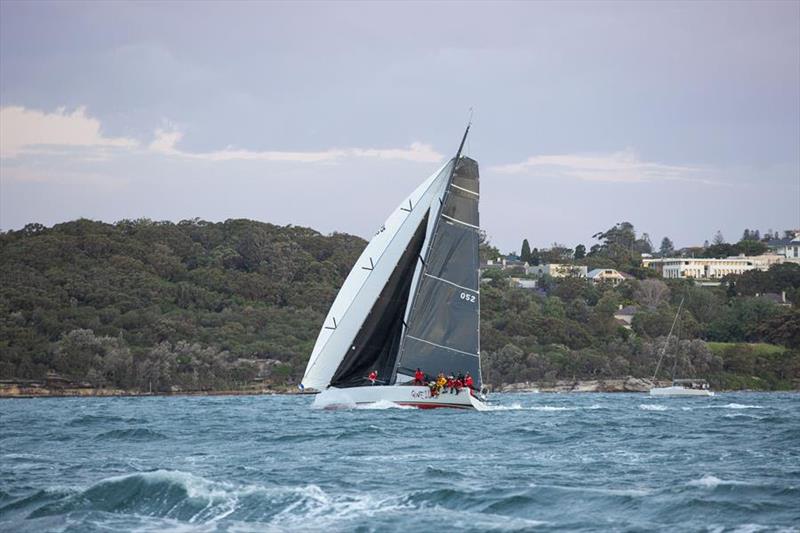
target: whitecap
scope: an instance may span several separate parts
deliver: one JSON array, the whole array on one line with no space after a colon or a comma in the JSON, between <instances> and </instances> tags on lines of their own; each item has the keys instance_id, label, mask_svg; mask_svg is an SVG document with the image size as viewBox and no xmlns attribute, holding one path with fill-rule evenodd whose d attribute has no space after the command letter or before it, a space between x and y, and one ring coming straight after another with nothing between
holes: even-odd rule
<instances>
[{"instance_id":1,"label":"whitecap","mask_svg":"<svg viewBox=\"0 0 800 533\"><path fill-rule=\"evenodd\" d=\"M516 402L509 405L494 405L490 404L486 406L489 408L484 410L489 411L507 411L524 410L548 412L565 411L574 411L578 409L577 407L573 407L551 406L547 405L539 406L523 406L519 403Z\"/></svg>"},{"instance_id":2,"label":"whitecap","mask_svg":"<svg viewBox=\"0 0 800 533\"><path fill-rule=\"evenodd\" d=\"M668 407L663 405L657 404L640 404L638 409L649 411L667 411Z\"/></svg>"},{"instance_id":3,"label":"whitecap","mask_svg":"<svg viewBox=\"0 0 800 533\"><path fill-rule=\"evenodd\" d=\"M706 488L714 488L721 485L746 485L746 483L738 481L726 480L721 479L713 475L707 474L702 477L703 478L689 481L685 484L688 486Z\"/></svg>"},{"instance_id":4,"label":"whitecap","mask_svg":"<svg viewBox=\"0 0 800 533\"><path fill-rule=\"evenodd\" d=\"M757 405L753 405L734 403L727 403L729 404L718 406L712 406L714 407L732 409L762 409L765 407Z\"/></svg>"},{"instance_id":5,"label":"whitecap","mask_svg":"<svg viewBox=\"0 0 800 533\"><path fill-rule=\"evenodd\" d=\"M516 410L520 410L524 409L518 401L514 403L509 405L487 404L485 411L499 411Z\"/></svg>"}]
</instances>

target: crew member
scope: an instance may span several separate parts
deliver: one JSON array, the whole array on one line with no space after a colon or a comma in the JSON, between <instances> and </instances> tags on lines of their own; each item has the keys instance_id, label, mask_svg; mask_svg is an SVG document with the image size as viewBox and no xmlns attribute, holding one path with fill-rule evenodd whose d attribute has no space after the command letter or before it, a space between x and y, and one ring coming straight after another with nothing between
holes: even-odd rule
<instances>
[{"instance_id":1,"label":"crew member","mask_svg":"<svg viewBox=\"0 0 800 533\"><path fill-rule=\"evenodd\" d=\"M440 372L439 374L436 382L438 391L441 392L447 382L447 380L443 372Z\"/></svg>"},{"instance_id":2,"label":"crew member","mask_svg":"<svg viewBox=\"0 0 800 533\"><path fill-rule=\"evenodd\" d=\"M468 371L464 380L464 384L467 388L472 389L473 389L473 384L474 382L472 377Z\"/></svg>"},{"instance_id":3,"label":"crew member","mask_svg":"<svg viewBox=\"0 0 800 533\"><path fill-rule=\"evenodd\" d=\"M378 374L376 370L374 370L369 374L368 378L373 386L376 382L378 377Z\"/></svg>"},{"instance_id":4,"label":"crew member","mask_svg":"<svg viewBox=\"0 0 800 533\"><path fill-rule=\"evenodd\" d=\"M422 372L420 368L417 368L415 374L415 379L414 381L415 385L424 385L424 381L425 377L423 372Z\"/></svg>"}]
</instances>

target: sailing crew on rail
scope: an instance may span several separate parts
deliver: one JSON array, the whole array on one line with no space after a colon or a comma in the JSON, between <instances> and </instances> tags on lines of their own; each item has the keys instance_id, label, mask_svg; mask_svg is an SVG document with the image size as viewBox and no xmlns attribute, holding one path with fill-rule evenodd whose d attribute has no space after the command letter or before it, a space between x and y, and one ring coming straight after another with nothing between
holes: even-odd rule
<instances>
[{"instance_id":1,"label":"sailing crew on rail","mask_svg":"<svg viewBox=\"0 0 800 533\"><path fill-rule=\"evenodd\" d=\"M415 374L414 384L417 385L424 385L425 381L425 376L423 372L422 372L420 368L417 368Z\"/></svg>"},{"instance_id":2,"label":"sailing crew on rail","mask_svg":"<svg viewBox=\"0 0 800 533\"><path fill-rule=\"evenodd\" d=\"M375 385L376 382L378 377L378 372L375 370L374 370L369 374L368 378L372 385Z\"/></svg>"},{"instance_id":3,"label":"sailing crew on rail","mask_svg":"<svg viewBox=\"0 0 800 533\"><path fill-rule=\"evenodd\" d=\"M464 380L464 386L471 390L473 389L474 380L473 379L469 372L467 372L465 377Z\"/></svg>"}]
</instances>

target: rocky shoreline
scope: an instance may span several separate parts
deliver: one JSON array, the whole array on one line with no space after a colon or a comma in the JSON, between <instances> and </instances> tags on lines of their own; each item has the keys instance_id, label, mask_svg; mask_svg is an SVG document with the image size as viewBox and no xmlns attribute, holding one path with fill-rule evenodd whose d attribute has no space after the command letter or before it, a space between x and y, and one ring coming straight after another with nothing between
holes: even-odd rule
<instances>
[{"instance_id":1,"label":"rocky shoreline","mask_svg":"<svg viewBox=\"0 0 800 533\"><path fill-rule=\"evenodd\" d=\"M235 396L316 394L312 392L304 392L291 386L267 387L233 390L192 391L148 392L108 388L74 387L66 388L0 383L0 399L7 398L91 397L188 396ZM490 393L647 393L654 386L669 386L671 382L664 380L653 380L629 376L624 378L589 380L566 380L521 382L490 387Z\"/></svg>"},{"instance_id":2,"label":"rocky shoreline","mask_svg":"<svg viewBox=\"0 0 800 533\"><path fill-rule=\"evenodd\" d=\"M589 380L567 380L524 382L503 385L496 388L494 392L530 392L553 393L588 393L592 392L599 393L634 392L644 393L656 386L670 386L670 381L655 381L648 379L629 376L624 378Z\"/></svg>"}]
</instances>

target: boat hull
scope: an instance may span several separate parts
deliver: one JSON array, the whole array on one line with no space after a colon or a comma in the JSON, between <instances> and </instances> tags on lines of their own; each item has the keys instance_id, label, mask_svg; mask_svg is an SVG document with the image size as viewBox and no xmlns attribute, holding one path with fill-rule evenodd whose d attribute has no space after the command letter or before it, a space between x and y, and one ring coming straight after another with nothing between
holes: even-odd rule
<instances>
[{"instance_id":1,"label":"boat hull","mask_svg":"<svg viewBox=\"0 0 800 533\"><path fill-rule=\"evenodd\" d=\"M677 386L672 386L668 387L660 387L652 388L649 392L650 396L665 397L707 397L714 396L714 392L707 389L694 389Z\"/></svg>"},{"instance_id":2,"label":"boat hull","mask_svg":"<svg viewBox=\"0 0 800 533\"><path fill-rule=\"evenodd\" d=\"M398 405L422 409L445 408L483 410L488 409L485 403L467 389L463 388L457 393L443 392L436 396L432 395L430 389L426 386L391 385L387 386L377 385L347 388L329 388L319 393L315 398L314 407L327 409L348 408L377 403L386 402Z\"/></svg>"}]
</instances>

